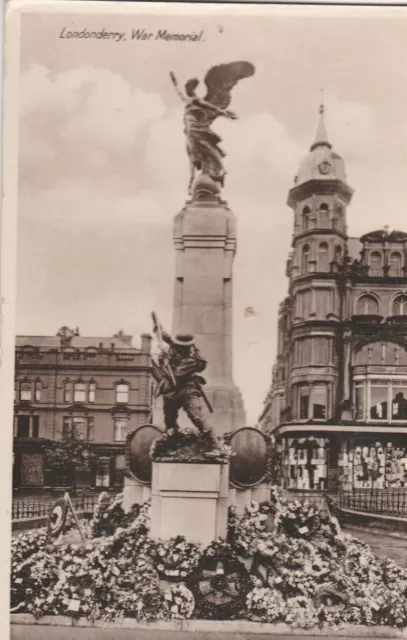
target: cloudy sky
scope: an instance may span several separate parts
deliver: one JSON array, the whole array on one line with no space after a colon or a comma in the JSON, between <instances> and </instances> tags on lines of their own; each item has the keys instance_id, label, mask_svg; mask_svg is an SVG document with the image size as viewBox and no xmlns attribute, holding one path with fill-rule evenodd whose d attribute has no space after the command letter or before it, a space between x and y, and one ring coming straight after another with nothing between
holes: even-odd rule
<instances>
[{"instance_id":1,"label":"cloudy sky","mask_svg":"<svg viewBox=\"0 0 407 640\"><path fill-rule=\"evenodd\" d=\"M249 422L256 420L269 385L275 349L277 307L286 292L285 263L290 247L292 214L285 201L302 156L306 154L315 134L322 88L324 92L328 133L336 151L345 157L349 182L356 192L348 212L349 235L356 236L384 225L407 229L407 109L407 9L307 8L306 16L295 7L278 8L262 7L263 16L219 12L183 15L184 8L175 7L170 17L168 4L161 15L66 14L24 15L21 34L20 131L17 334L54 334L61 325L79 326L82 335L109 335L121 328L133 334L137 345L140 333L150 329L149 313L154 307L167 326L171 326L174 258L172 243L172 219L185 202L188 171L182 128L182 108L167 75L173 69L182 84L192 75L202 79L211 65L245 58L255 64L257 73L234 89L232 107L241 118L235 122L217 120L215 127L223 138L228 174L224 195L238 219L238 251L235 262L234 301L234 377L244 393ZM139 28L177 32L205 31L202 43L186 43L131 40L131 30ZM126 39L119 43L105 40L71 40L58 37L64 27L72 31L84 29L126 32ZM245 307L252 306L257 314L251 318L243 317Z\"/></svg>"}]
</instances>

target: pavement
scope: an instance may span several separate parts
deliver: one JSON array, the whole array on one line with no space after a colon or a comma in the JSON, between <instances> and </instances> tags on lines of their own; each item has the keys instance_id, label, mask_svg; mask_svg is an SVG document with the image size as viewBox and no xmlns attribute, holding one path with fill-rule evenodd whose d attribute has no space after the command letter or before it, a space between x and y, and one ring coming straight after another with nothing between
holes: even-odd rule
<instances>
[{"instance_id":1,"label":"pavement","mask_svg":"<svg viewBox=\"0 0 407 640\"><path fill-rule=\"evenodd\" d=\"M374 553L380 557L389 557L403 567L407 567L407 534L389 533L376 530L348 525L344 527L344 531L363 541L371 546Z\"/></svg>"},{"instance_id":2,"label":"pavement","mask_svg":"<svg viewBox=\"0 0 407 640\"><path fill-rule=\"evenodd\" d=\"M287 640L287 638L312 638L312 636L304 634L286 635L254 634L242 632L229 633L215 632L201 632L160 630L130 629L116 629L68 627L54 627L22 625L11 625L11 640L192 640L231 640L277 640ZM332 640L332 636L318 636L318 640ZM341 636L341 640L355 640L355 636ZM380 636L376 634L373 640L377 640ZM362 640L371 640L365 636Z\"/></svg>"}]
</instances>

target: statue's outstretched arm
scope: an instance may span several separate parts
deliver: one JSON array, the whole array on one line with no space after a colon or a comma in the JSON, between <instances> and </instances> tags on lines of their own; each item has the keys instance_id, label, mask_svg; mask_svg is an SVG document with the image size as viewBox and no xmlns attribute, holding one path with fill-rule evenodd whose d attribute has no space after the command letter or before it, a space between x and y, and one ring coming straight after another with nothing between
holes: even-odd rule
<instances>
[{"instance_id":1,"label":"statue's outstretched arm","mask_svg":"<svg viewBox=\"0 0 407 640\"><path fill-rule=\"evenodd\" d=\"M183 95L178 86L178 83L175 75L171 70L170 75L170 77L172 81L174 87L178 95L183 102L186 102L186 97Z\"/></svg>"}]
</instances>

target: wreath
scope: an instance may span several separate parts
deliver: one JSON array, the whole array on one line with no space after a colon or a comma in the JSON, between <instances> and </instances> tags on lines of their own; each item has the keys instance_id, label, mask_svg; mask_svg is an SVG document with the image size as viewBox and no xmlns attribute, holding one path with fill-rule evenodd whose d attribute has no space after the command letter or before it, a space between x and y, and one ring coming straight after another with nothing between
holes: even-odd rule
<instances>
[{"instance_id":1,"label":"wreath","mask_svg":"<svg viewBox=\"0 0 407 640\"><path fill-rule=\"evenodd\" d=\"M199 548L196 544L187 542L186 538L182 536L177 536L166 541L161 541L152 546L150 553L160 577L172 581L177 581L184 580L197 567L200 557L200 553Z\"/></svg>"},{"instance_id":2,"label":"wreath","mask_svg":"<svg viewBox=\"0 0 407 640\"><path fill-rule=\"evenodd\" d=\"M187 579L186 584L193 594L195 599L195 616L204 619L229 620L234 619L245 610L246 596L253 587L252 581L248 572L228 543L221 541L215 541L205 549L196 571Z\"/></svg>"},{"instance_id":3,"label":"wreath","mask_svg":"<svg viewBox=\"0 0 407 640\"><path fill-rule=\"evenodd\" d=\"M195 600L191 591L183 584L178 584L174 585L171 585L164 594L163 603L163 614L165 619L174 620L182 620L190 618L194 612L195 604Z\"/></svg>"}]
</instances>

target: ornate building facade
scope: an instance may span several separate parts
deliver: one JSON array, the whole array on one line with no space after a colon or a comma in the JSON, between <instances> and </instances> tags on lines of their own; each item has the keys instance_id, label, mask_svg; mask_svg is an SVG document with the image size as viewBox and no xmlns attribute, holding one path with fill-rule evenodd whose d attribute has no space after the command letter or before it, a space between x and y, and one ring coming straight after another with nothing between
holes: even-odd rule
<instances>
[{"instance_id":1,"label":"ornate building facade","mask_svg":"<svg viewBox=\"0 0 407 640\"><path fill-rule=\"evenodd\" d=\"M122 471L125 467L124 447L127 433L151 421L152 401L151 354L151 337L145 334L141 335L141 349L132 346L132 337L120 332L112 338L91 338L79 336L79 332L63 327L56 336L17 336L15 354L14 462L13 471L13 488L30 489L65 484L66 478L56 478L49 468L45 454L46 444L62 439L63 435L75 433L97 456L98 461L91 471L76 470L76 483L88 486L111 487L122 483Z\"/></svg>"},{"instance_id":2,"label":"ornate building facade","mask_svg":"<svg viewBox=\"0 0 407 640\"><path fill-rule=\"evenodd\" d=\"M334 151L328 139L322 106L315 140L301 165L288 196L288 203L294 214L292 249L287 263L288 295L279 307L277 357L273 370L272 383L261 418L262 429L273 434L279 454L281 482L287 489L314 491L363 488L386 488L407 486L407 233L385 229L366 234L358 240L347 236L347 211L353 192L347 181L343 159Z\"/></svg>"}]
</instances>

